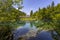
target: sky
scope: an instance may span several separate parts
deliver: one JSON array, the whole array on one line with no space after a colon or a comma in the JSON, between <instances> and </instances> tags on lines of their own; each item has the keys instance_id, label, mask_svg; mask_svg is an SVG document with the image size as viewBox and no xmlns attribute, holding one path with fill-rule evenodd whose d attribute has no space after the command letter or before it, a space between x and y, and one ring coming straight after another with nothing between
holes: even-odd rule
<instances>
[{"instance_id":1,"label":"sky","mask_svg":"<svg viewBox=\"0 0 60 40\"><path fill-rule=\"evenodd\" d=\"M20 10L26 13L28 15L29 15L31 10L33 10L33 12L37 11L39 8L48 7L46 6L51 5L52 1L54 1L54 2L56 6L59 2L60 4L60 0L28 0L23 0L23 4L21 5L25 6Z\"/></svg>"}]
</instances>

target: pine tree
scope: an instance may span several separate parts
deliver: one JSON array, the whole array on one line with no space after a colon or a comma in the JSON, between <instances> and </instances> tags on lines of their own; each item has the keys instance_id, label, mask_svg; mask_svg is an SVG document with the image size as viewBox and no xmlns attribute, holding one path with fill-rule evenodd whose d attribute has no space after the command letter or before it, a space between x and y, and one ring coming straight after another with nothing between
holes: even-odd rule
<instances>
[{"instance_id":1,"label":"pine tree","mask_svg":"<svg viewBox=\"0 0 60 40\"><path fill-rule=\"evenodd\" d=\"M31 17L33 14L33 10L31 10L30 15Z\"/></svg>"}]
</instances>

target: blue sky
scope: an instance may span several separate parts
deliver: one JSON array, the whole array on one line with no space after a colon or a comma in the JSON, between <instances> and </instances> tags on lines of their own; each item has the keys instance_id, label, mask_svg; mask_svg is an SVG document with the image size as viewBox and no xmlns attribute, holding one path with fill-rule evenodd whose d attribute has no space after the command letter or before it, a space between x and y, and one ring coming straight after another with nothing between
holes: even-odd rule
<instances>
[{"instance_id":1,"label":"blue sky","mask_svg":"<svg viewBox=\"0 0 60 40\"><path fill-rule=\"evenodd\" d=\"M38 8L41 8L46 7L52 3L52 1L54 1L54 2L56 6L59 2L60 4L60 0L28 0L23 0L23 4L21 5L25 6L20 10L26 13L28 15L29 15L31 10L35 11L34 12L38 10Z\"/></svg>"}]
</instances>

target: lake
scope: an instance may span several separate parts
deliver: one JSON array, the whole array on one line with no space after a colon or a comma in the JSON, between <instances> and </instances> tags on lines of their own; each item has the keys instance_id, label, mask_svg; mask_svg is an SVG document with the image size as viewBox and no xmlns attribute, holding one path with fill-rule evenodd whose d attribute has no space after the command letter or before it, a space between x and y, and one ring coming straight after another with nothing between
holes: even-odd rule
<instances>
[{"instance_id":1,"label":"lake","mask_svg":"<svg viewBox=\"0 0 60 40\"><path fill-rule=\"evenodd\" d=\"M24 25L24 22L19 24L21 25L17 27L16 28L13 32L13 40L54 40L53 36L57 36L57 33L56 32L52 30L53 31L43 30L45 29L41 30L39 27L35 26L39 24L37 20L36 22L33 21L31 22L27 21L27 23L26 21ZM38 24L36 24L37 22ZM42 24L43 24L43 23L42 22Z\"/></svg>"}]
</instances>

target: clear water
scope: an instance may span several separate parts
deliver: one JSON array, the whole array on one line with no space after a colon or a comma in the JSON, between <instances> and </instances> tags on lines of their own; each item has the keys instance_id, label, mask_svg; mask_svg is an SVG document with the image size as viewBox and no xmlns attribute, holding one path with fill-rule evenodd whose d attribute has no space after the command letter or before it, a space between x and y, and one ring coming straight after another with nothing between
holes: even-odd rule
<instances>
[{"instance_id":1,"label":"clear water","mask_svg":"<svg viewBox=\"0 0 60 40\"><path fill-rule=\"evenodd\" d=\"M26 22L25 24L16 28L16 30L14 30L13 35L13 40L17 40L21 37L25 35L26 35L26 34L30 35L29 37L30 38L26 37L26 40L53 40L51 33L52 32L49 32L45 30L39 31L38 33L38 28L33 24L35 23L30 22ZM32 36L31 34L30 36L31 32L30 34L28 34L29 32L30 31L33 30L32 32ZM36 33L37 34L33 37L32 38L33 33L34 35ZM55 32L55 34L56 34L56 33ZM34 33L34 32L35 32L35 33Z\"/></svg>"}]
</instances>

